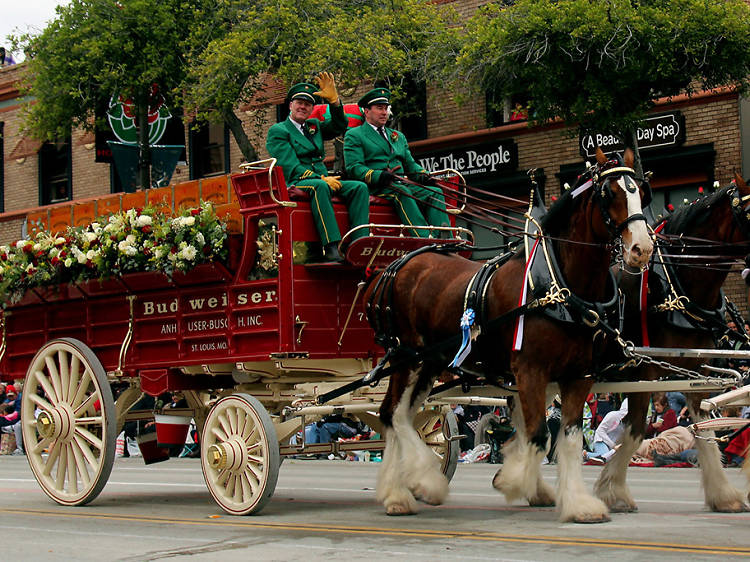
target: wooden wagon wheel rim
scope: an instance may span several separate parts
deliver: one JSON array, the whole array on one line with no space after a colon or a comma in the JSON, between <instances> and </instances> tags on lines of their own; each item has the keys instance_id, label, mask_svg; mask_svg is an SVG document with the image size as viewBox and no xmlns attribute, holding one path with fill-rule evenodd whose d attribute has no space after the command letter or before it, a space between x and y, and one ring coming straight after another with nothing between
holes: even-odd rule
<instances>
[{"instance_id":1,"label":"wooden wagon wheel rim","mask_svg":"<svg viewBox=\"0 0 750 562\"><path fill-rule=\"evenodd\" d=\"M36 479L46 494L55 501L64 505L83 505L98 497L111 473L115 455L116 428L115 405L105 370L91 349L77 339L61 338L47 343L37 352L26 374L23 390L21 415L24 446L29 464Z\"/></svg>"},{"instance_id":2,"label":"wooden wagon wheel rim","mask_svg":"<svg viewBox=\"0 0 750 562\"><path fill-rule=\"evenodd\" d=\"M274 426L269 414L258 400L248 394L237 394L219 400L212 408L206 420L201 438L201 461L207 487L217 503L228 513L236 515L246 515L260 511L273 494L277 482L280 460L278 443Z\"/></svg>"},{"instance_id":3,"label":"wooden wagon wheel rim","mask_svg":"<svg viewBox=\"0 0 750 562\"><path fill-rule=\"evenodd\" d=\"M450 482L455 472L458 460L459 446L458 441L451 441L446 436L458 435L457 417L448 407L439 410L427 409L417 413L414 422L414 426L420 437L436 455L440 461L440 470Z\"/></svg>"}]
</instances>

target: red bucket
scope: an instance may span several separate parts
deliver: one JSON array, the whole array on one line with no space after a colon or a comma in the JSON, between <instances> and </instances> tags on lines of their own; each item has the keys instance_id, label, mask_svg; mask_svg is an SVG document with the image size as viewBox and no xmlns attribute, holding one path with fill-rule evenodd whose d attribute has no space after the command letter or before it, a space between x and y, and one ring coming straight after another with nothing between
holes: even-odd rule
<instances>
[{"instance_id":1,"label":"red bucket","mask_svg":"<svg viewBox=\"0 0 750 562\"><path fill-rule=\"evenodd\" d=\"M184 445L186 441L190 423L192 418L184 416L176 416L159 414L155 414L156 430L157 441L159 446Z\"/></svg>"},{"instance_id":2,"label":"red bucket","mask_svg":"<svg viewBox=\"0 0 750 562\"><path fill-rule=\"evenodd\" d=\"M137 441L140 452L146 465L169 460L169 450L158 446L156 434L154 432L138 436Z\"/></svg>"}]
</instances>

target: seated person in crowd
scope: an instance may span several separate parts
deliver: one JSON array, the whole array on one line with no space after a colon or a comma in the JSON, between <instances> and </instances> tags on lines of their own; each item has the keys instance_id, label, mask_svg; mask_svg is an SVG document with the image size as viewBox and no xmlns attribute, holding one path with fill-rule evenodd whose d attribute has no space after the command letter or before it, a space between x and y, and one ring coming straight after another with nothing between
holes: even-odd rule
<instances>
[{"instance_id":1,"label":"seated person in crowd","mask_svg":"<svg viewBox=\"0 0 750 562\"><path fill-rule=\"evenodd\" d=\"M695 447L695 436L690 430L681 426L676 426L672 428L664 430L657 436L643 441L634 454L634 460L638 462L644 459L653 460L656 466L686 462L697 466L697 451Z\"/></svg>"},{"instance_id":2,"label":"seated person in crowd","mask_svg":"<svg viewBox=\"0 0 750 562\"><path fill-rule=\"evenodd\" d=\"M628 411L628 402L627 397L622 403L620 409L609 412L595 430L594 441L591 452L584 451L584 460L592 460L603 463L615 452L617 443L624 433L624 427L622 421Z\"/></svg>"},{"instance_id":3,"label":"seated person in crowd","mask_svg":"<svg viewBox=\"0 0 750 562\"><path fill-rule=\"evenodd\" d=\"M340 438L351 438L364 431L358 423L351 419L340 415L329 415L314 423L308 425L305 429L305 443L309 444L322 443L328 443Z\"/></svg>"},{"instance_id":4,"label":"seated person in crowd","mask_svg":"<svg viewBox=\"0 0 750 562\"><path fill-rule=\"evenodd\" d=\"M369 193L366 185L360 181L339 180L339 176L330 176L324 162L324 140L343 134L347 127L347 121L338 95L333 77L330 73L323 72L316 78L319 88L310 83L298 83L291 87L287 96L290 111L288 119L271 127L268 132L266 146L269 154L276 159L282 169L287 185L297 187L310 195L313 220L321 240L325 259L334 262L344 261L337 246L342 239L336 220L331 199L334 192L347 204L351 228L369 223ZM315 95L324 98L329 102L331 118L321 121L310 117L315 101ZM360 229L353 234L352 240L368 235L367 229Z\"/></svg>"},{"instance_id":5,"label":"seated person in crowd","mask_svg":"<svg viewBox=\"0 0 750 562\"><path fill-rule=\"evenodd\" d=\"M650 419L646 429L646 438L653 437L668 429L678 426L676 413L669 407L669 403L667 395L663 394L655 398L654 403L654 412Z\"/></svg>"},{"instance_id":6,"label":"seated person in crowd","mask_svg":"<svg viewBox=\"0 0 750 562\"><path fill-rule=\"evenodd\" d=\"M364 109L365 124L347 131L344 142L344 159L348 177L362 181L368 185L371 194L390 200L403 224L413 226L450 226L449 220L445 210L444 196L426 170L417 164L411 154L405 136L398 131L385 127L388 118L391 92L385 88L375 88L364 95L357 104ZM430 229L412 229L412 235L423 237L430 236ZM423 185L407 184L397 180L399 176L405 176Z\"/></svg>"},{"instance_id":7,"label":"seated person in crowd","mask_svg":"<svg viewBox=\"0 0 750 562\"><path fill-rule=\"evenodd\" d=\"M21 455L24 454L22 427L20 418L21 410L21 394L17 393L14 385L6 385L6 400L2 405L4 409L3 416L6 422L0 421L0 430L3 433L14 434L16 441L16 448L13 454Z\"/></svg>"}]
</instances>

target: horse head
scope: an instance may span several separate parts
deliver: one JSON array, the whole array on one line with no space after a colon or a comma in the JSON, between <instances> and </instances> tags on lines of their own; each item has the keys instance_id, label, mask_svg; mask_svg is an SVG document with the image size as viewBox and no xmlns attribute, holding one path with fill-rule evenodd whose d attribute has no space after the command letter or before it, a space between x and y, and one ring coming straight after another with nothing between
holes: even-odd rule
<instances>
[{"instance_id":1,"label":"horse head","mask_svg":"<svg viewBox=\"0 0 750 562\"><path fill-rule=\"evenodd\" d=\"M729 191L730 203L735 224L741 236L744 241L750 240L750 188L742 177L735 171L733 181Z\"/></svg>"},{"instance_id":2,"label":"horse head","mask_svg":"<svg viewBox=\"0 0 750 562\"><path fill-rule=\"evenodd\" d=\"M634 157L632 150L626 149L623 162L609 160L601 150L597 147L596 156L598 165L594 176L596 187L595 196L598 200L601 213L601 222L598 226L606 230L610 238L621 237L624 262L631 267L642 269L648 265L653 249L653 241L647 229L646 219L642 213L642 206L650 203L650 189L645 181L639 185L636 181L633 167Z\"/></svg>"}]
</instances>

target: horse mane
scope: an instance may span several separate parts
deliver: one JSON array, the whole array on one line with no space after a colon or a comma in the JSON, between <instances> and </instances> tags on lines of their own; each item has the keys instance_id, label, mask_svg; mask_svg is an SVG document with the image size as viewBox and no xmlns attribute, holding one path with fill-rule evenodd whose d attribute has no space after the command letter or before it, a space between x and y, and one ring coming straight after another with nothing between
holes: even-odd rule
<instances>
[{"instance_id":1,"label":"horse mane","mask_svg":"<svg viewBox=\"0 0 750 562\"><path fill-rule=\"evenodd\" d=\"M565 225L569 224L574 200L572 194L573 188L570 189L565 190L553 205L548 210L541 220L541 225L543 230L551 234L557 234ZM580 179L576 184L576 187L582 183Z\"/></svg>"},{"instance_id":2,"label":"horse mane","mask_svg":"<svg viewBox=\"0 0 750 562\"><path fill-rule=\"evenodd\" d=\"M709 220L711 207L723 198L727 196L730 187L728 186L718 190L713 193L690 204L679 208L666 218L664 229L664 233L673 234L686 233Z\"/></svg>"}]
</instances>

